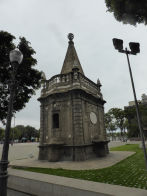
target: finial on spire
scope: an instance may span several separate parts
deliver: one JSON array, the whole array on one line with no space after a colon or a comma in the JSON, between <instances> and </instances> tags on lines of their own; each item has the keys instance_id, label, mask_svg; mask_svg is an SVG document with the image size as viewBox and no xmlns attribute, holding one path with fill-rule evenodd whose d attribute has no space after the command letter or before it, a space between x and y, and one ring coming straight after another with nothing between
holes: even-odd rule
<instances>
[{"instance_id":1,"label":"finial on spire","mask_svg":"<svg viewBox=\"0 0 147 196\"><path fill-rule=\"evenodd\" d=\"M68 37L69 41L72 41L74 38L74 34L70 33L69 32Z\"/></svg>"},{"instance_id":2,"label":"finial on spire","mask_svg":"<svg viewBox=\"0 0 147 196\"><path fill-rule=\"evenodd\" d=\"M97 84L97 85L101 87L102 86L100 81L98 77Z\"/></svg>"},{"instance_id":3,"label":"finial on spire","mask_svg":"<svg viewBox=\"0 0 147 196\"><path fill-rule=\"evenodd\" d=\"M69 39L68 43L68 47L66 55L64 61L61 72L61 74L64 74L69 73L73 71L73 68L77 70L78 67L80 73L84 75L84 73L81 65L77 54L75 49L73 40L74 36L72 33L70 33L67 35L68 41Z\"/></svg>"}]
</instances>

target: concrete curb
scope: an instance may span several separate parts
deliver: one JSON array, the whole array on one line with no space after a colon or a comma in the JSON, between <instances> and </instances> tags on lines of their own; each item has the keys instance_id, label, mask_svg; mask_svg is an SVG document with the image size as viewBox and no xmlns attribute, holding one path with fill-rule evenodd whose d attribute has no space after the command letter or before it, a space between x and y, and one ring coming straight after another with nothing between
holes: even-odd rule
<instances>
[{"instance_id":1,"label":"concrete curb","mask_svg":"<svg viewBox=\"0 0 147 196\"><path fill-rule=\"evenodd\" d=\"M123 195L130 196L146 196L147 194L147 190L132 188L114 185L107 184L88 181L69 178L50 175L36 173L19 170L11 169L9 169L8 187L12 189L24 192L30 194L38 196L49 196L47 195L56 196L83 196L81 195L88 196L125 196Z\"/></svg>"}]
</instances>

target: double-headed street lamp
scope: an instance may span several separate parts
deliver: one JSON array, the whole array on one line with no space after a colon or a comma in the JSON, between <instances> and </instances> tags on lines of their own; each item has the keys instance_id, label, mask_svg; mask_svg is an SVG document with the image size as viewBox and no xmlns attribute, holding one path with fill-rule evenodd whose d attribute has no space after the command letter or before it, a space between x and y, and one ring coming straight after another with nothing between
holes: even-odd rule
<instances>
[{"instance_id":1,"label":"double-headed street lamp","mask_svg":"<svg viewBox=\"0 0 147 196\"><path fill-rule=\"evenodd\" d=\"M10 91L9 101L8 108L7 118L6 125L5 134L5 138L3 146L2 155L0 163L0 196L6 196L7 194L7 180L8 176L7 172L8 162L9 141L10 132L12 115L13 108L13 104L15 93L15 91L17 84L16 80L15 80L18 68L21 63L23 59L23 56L21 52L17 49L11 51L9 56L11 65L11 70L12 70L10 74L10 80L8 84L8 88Z\"/></svg>"},{"instance_id":2,"label":"double-headed street lamp","mask_svg":"<svg viewBox=\"0 0 147 196\"><path fill-rule=\"evenodd\" d=\"M114 38L113 40L113 44L116 50L117 50L122 53L125 53L127 57L128 64L129 70L131 81L134 97L134 98L136 109L138 124L140 132L140 134L142 142L142 146L144 154L146 168L147 170L147 155L146 151L145 140L144 136L143 129L142 125L141 120L139 109L138 103L136 95L134 83L133 78L132 72L129 59L129 54L135 55L140 52L140 44L138 43L130 42L129 44L130 50L126 49L128 48L123 49L123 40Z\"/></svg>"}]
</instances>

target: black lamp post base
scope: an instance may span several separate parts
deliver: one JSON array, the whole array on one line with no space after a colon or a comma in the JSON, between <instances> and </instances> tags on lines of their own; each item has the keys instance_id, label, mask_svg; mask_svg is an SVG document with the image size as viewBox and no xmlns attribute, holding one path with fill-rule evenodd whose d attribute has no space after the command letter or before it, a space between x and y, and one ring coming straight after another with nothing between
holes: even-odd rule
<instances>
[{"instance_id":1,"label":"black lamp post base","mask_svg":"<svg viewBox=\"0 0 147 196\"><path fill-rule=\"evenodd\" d=\"M6 189L7 185L7 181L8 177L7 168L9 162L7 161L0 161L0 196L7 196L7 187Z\"/></svg>"}]
</instances>

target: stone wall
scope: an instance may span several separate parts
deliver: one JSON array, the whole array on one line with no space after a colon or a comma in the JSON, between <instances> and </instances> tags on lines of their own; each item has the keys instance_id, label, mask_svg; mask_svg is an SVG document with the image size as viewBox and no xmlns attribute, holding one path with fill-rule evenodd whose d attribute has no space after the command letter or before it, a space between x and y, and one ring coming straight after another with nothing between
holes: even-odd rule
<instances>
[{"instance_id":1,"label":"stone wall","mask_svg":"<svg viewBox=\"0 0 147 196\"><path fill-rule=\"evenodd\" d=\"M78 161L85 160L91 157L94 157L93 148L93 140L102 141L106 141L106 132L104 126L104 110L100 100L88 94L84 91L80 89L76 90L68 91L68 92L51 95L44 99L41 104L41 108L45 108L41 113L42 117L41 118L41 136L40 149L39 159L46 159L50 161L65 160L73 160ZM53 128L53 119L52 117L55 112L59 115L59 128ZM94 124L91 122L90 117L91 111L95 114L97 118L97 122Z\"/></svg>"}]
</instances>

